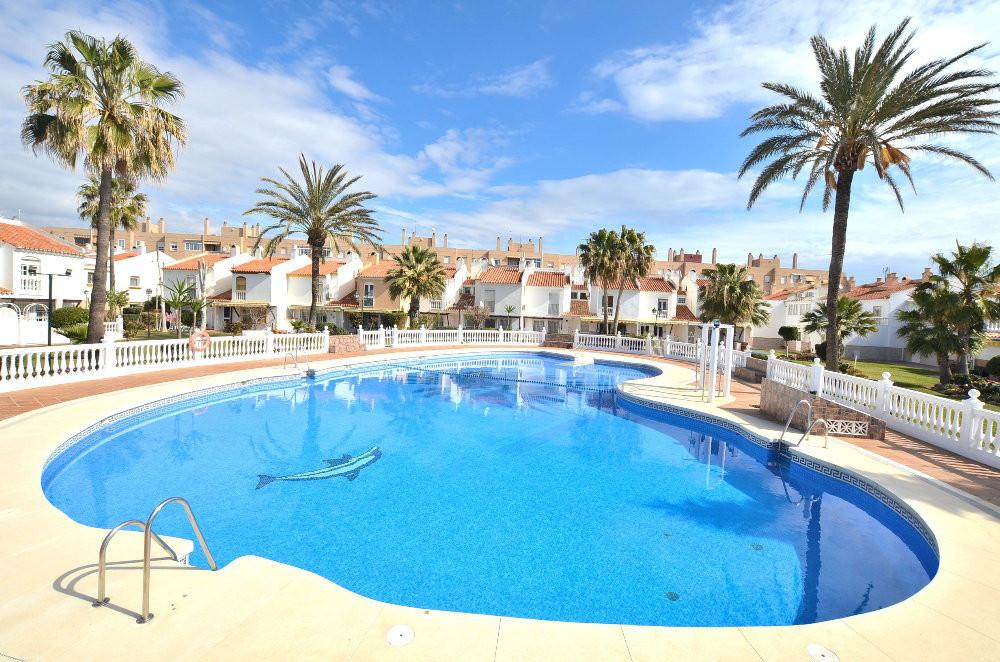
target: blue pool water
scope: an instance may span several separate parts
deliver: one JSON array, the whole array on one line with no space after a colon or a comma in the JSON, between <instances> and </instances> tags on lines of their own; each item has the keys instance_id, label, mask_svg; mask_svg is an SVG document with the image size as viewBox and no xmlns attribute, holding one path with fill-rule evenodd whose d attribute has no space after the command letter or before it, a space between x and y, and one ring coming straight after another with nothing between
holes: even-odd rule
<instances>
[{"instance_id":1,"label":"blue pool water","mask_svg":"<svg viewBox=\"0 0 1000 662\"><path fill-rule=\"evenodd\" d=\"M809 469L725 429L632 404L613 394L616 383L649 375L621 364L578 366L540 353L420 362L320 375L316 380L236 390L149 411L97 431L49 463L42 485L50 501L80 523L103 527L146 514L158 501L175 494L189 498L219 565L250 553L310 570L364 596L415 607L568 621L703 626L807 623L874 610L902 600L927 584L938 563L929 543L898 514L867 493ZM180 510L167 509L158 521L158 532L191 537ZM310 471L312 480L280 480Z\"/></svg>"}]
</instances>

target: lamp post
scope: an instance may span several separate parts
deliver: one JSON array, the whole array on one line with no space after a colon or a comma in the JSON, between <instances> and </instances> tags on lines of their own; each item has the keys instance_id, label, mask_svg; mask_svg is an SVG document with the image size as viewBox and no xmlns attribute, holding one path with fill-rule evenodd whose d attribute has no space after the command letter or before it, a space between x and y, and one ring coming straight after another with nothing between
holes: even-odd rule
<instances>
[{"instance_id":1,"label":"lamp post","mask_svg":"<svg viewBox=\"0 0 1000 662\"><path fill-rule=\"evenodd\" d=\"M51 318L53 306L53 277L68 277L72 275L71 269L66 269L65 273L44 273L40 274L48 277L48 289L47 312L47 346L51 346L52 324Z\"/></svg>"}]
</instances>

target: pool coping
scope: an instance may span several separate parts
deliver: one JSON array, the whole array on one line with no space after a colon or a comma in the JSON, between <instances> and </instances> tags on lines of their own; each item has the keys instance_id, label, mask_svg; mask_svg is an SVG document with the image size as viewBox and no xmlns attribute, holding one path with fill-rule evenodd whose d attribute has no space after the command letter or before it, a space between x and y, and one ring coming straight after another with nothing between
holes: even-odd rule
<instances>
[{"instance_id":1,"label":"pool coping","mask_svg":"<svg viewBox=\"0 0 1000 662\"><path fill-rule=\"evenodd\" d=\"M196 593L204 599L139 628L111 610L83 610L83 600L70 600L47 585L37 586L40 568L52 570L92 563L102 531L77 524L49 504L40 490L41 469L54 450L87 425L136 407L159 405L164 398L192 396L192 390L295 379L299 374L273 367L243 370L96 395L30 412L0 422L0 449L15 475L1 489L0 534L14 541L0 549L0 625L13 618L15 629L0 627L0 652L19 657L47 657L58 651L78 651L78 644L60 639L66 618L49 622L39 604L70 619L108 654L152 629L164 644L163 659L181 654L220 654L222 644L238 649L253 644L255 653L282 651L289 622L273 623L284 614L301 612L303 600L310 604L309 613L340 613L343 619L359 621L357 630L345 633L336 628L310 634L304 654L337 651L339 659L407 658L433 654L434 659L658 659L687 652L695 656L731 654L734 659L782 659L805 656L806 643L818 643L849 659L962 659L1000 657L1000 626L983 617L1000 606L1000 517L904 468L831 437L829 449L809 445L792 451L801 457L879 486L925 522L939 546L940 566L936 577L917 595L879 611L810 625L718 628L696 628L565 623L406 608L364 598L305 571L258 557L241 557L218 572L153 573L152 609L163 612L165 603ZM628 382L663 386L671 397L638 396L628 385L620 390L630 399L659 403L741 427L741 433L774 438L777 425L682 397L690 369L638 357L604 356L600 353L527 347L502 349L502 353L545 353L648 366L661 370L661 375ZM487 354L491 351L473 348L447 350L417 350L386 357L354 357L316 362L311 368L373 365L425 356ZM384 631L394 620L412 623L417 635L413 644L396 650L385 642ZM208 628L194 616L212 612L212 636L197 638ZM43 532L62 542L59 552L39 538ZM139 596L134 588L119 599L130 606ZM226 618L224 606L238 607L241 619ZM92 575L80 580L80 592L91 591ZM36 535L24 529L33 521L42 522ZM21 604L30 595L31 614ZM276 580L283 588L265 591Z\"/></svg>"}]
</instances>

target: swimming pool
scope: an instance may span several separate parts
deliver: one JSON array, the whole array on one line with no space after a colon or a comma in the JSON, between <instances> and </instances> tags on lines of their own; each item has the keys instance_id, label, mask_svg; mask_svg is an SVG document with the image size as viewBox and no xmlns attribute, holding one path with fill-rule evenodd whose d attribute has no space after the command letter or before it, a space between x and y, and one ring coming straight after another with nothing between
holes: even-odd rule
<instances>
[{"instance_id":1,"label":"swimming pool","mask_svg":"<svg viewBox=\"0 0 1000 662\"><path fill-rule=\"evenodd\" d=\"M874 610L907 598L927 583L938 567L935 549L890 500L819 472L724 427L638 404L615 393L618 382L649 376L650 370L610 363L579 366L548 354L442 357L338 370L305 380L240 387L142 411L92 431L48 463L41 484L50 501L80 523L106 528L144 513L165 497L182 494L192 503L216 560L222 565L247 553L308 569L371 599L416 607L578 622L705 626L809 623ZM157 532L191 537L180 511L163 511Z\"/></svg>"}]
</instances>

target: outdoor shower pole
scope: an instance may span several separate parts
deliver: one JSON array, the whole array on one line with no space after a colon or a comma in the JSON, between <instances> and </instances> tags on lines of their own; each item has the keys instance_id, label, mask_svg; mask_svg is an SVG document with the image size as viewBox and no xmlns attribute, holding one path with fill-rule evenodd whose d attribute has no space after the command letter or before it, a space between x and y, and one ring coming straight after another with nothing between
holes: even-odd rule
<instances>
[{"instance_id":1,"label":"outdoor shower pole","mask_svg":"<svg viewBox=\"0 0 1000 662\"><path fill-rule=\"evenodd\" d=\"M720 320L713 320L712 325L709 344L710 344L710 368L707 372L706 379L710 378L710 382L707 382L708 392L708 402L713 404L715 397L717 372L718 366L719 334Z\"/></svg>"}]
</instances>

